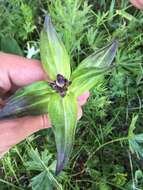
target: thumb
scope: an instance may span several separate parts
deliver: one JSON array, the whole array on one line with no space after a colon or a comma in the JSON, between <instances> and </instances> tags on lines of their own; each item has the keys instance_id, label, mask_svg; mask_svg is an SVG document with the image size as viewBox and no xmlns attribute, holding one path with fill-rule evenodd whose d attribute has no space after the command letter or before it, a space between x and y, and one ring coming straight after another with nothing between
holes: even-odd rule
<instances>
[{"instance_id":1,"label":"thumb","mask_svg":"<svg viewBox=\"0 0 143 190\"><path fill-rule=\"evenodd\" d=\"M0 157L1 157L11 148L16 144L20 142L26 138L30 135L37 131L41 129L48 128L51 126L50 122L47 115L41 115L43 116L38 116L32 117L34 116L25 117L12 120L10 120L0 121L0 140L1 138L0 147Z\"/></svg>"}]
</instances>

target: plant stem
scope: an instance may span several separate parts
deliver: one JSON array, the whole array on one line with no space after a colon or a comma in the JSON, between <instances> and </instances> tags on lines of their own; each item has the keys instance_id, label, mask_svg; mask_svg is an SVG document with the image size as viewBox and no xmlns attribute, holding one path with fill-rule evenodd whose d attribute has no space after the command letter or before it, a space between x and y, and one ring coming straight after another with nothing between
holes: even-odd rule
<instances>
[{"instance_id":1,"label":"plant stem","mask_svg":"<svg viewBox=\"0 0 143 190\"><path fill-rule=\"evenodd\" d=\"M129 137L127 136L125 137L123 137L112 140L105 143L101 145L94 151L92 153L89 157L88 160L98 151L104 147L104 146L117 142L121 141L125 141L129 139Z\"/></svg>"},{"instance_id":2,"label":"plant stem","mask_svg":"<svg viewBox=\"0 0 143 190\"><path fill-rule=\"evenodd\" d=\"M109 144L111 144L115 142L124 141L128 140L128 135L127 137L123 137L112 140L105 143L99 146L94 152L95 153L105 146Z\"/></svg>"}]
</instances>

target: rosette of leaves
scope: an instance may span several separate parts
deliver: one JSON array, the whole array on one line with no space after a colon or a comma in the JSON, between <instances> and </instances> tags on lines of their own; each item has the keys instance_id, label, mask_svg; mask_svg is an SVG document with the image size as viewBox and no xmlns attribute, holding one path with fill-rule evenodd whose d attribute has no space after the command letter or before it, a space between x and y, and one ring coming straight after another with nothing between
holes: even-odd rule
<instances>
[{"instance_id":1,"label":"rosette of leaves","mask_svg":"<svg viewBox=\"0 0 143 190\"><path fill-rule=\"evenodd\" d=\"M40 49L41 59L42 65L50 80L36 82L30 85L24 87L16 91L15 94L10 97L6 100L4 105L0 112L0 119L5 119L24 116L29 115L33 115L48 114L52 124L52 128L55 136L56 145L57 149L57 157L56 174L59 174L64 167L67 163L72 150L74 140L75 132L77 121L77 114L78 110L77 101L77 97L86 91L90 90L94 86L102 80L104 75L111 70L111 64L115 56L118 44L116 40L109 44L105 47L95 52L91 55L82 61L76 69L71 74L70 62L70 58L61 40L57 34L49 16L46 16L44 26L40 38Z\"/></svg>"}]
</instances>

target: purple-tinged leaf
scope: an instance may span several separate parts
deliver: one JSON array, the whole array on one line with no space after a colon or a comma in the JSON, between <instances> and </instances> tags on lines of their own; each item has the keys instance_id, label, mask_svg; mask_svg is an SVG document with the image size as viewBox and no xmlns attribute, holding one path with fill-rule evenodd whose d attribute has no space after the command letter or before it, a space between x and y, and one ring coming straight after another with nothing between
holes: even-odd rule
<instances>
[{"instance_id":1,"label":"purple-tinged leaf","mask_svg":"<svg viewBox=\"0 0 143 190\"><path fill-rule=\"evenodd\" d=\"M56 94L52 96L49 102L48 108L48 112L51 120L54 133L55 137L56 144L57 148L57 158L56 175L58 175L67 163L69 159L73 145L75 133L76 124L77 120L77 100L74 96L73 94L68 94L63 98L58 94Z\"/></svg>"},{"instance_id":2,"label":"purple-tinged leaf","mask_svg":"<svg viewBox=\"0 0 143 190\"><path fill-rule=\"evenodd\" d=\"M44 114L48 113L48 103L51 95L55 93L55 91L51 89L51 88L46 81L41 81L24 87L16 91L17 92L6 100L2 109L0 109L0 119L9 119L14 118L31 115L37 115Z\"/></svg>"}]
</instances>

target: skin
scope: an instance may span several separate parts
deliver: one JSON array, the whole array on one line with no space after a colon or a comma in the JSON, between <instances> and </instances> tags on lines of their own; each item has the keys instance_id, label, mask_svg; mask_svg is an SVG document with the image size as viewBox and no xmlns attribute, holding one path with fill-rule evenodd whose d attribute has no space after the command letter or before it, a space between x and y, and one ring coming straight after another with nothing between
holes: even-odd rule
<instances>
[{"instance_id":1,"label":"skin","mask_svg":"<svg viewBox=\"0 0 143 190\"><path fill-rule=\"evenodd\" d=\"M143 0L130 0L131 3L137 8L141 10L143 10Z\"/></svg>"},{"instance_id":2,"label":"skin","mask_svg":"<svg viewBox=\"0 0 143 190\"><path fill-rule=\"evenodd\" d=\"M39 61L27 59L19 56L9 54L1 53L0 54L0 93L2 97L6 96L7 92L11 91L13 92L20 87L33 83L33 82L46 79L46 75L43 70ZM39 130L51 127L50 121L48 117L48 115L42 115L38 116L31 116L10 120L6 120L0 121L0 158L11 148L16 144L20 142L26 138L30 135ZM78 120L82 115L82 111L81 106L85 104L89 96L89 92L86 92L78 98Z\"/></svg>"}]
</instances>

